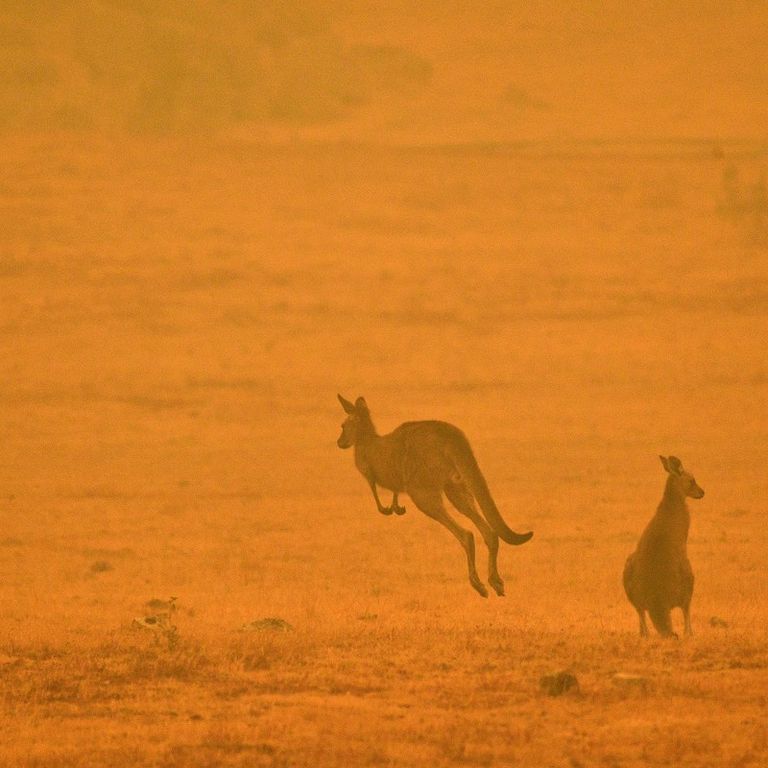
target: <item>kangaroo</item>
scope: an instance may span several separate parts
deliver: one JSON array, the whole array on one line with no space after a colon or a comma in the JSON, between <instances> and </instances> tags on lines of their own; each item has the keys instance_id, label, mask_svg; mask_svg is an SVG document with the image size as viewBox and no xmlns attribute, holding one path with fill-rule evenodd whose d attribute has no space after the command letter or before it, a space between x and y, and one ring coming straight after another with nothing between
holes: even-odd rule
<instances>
[{"instance_id":1,"label":"kangaroo","mask_svg":"<svg viewBox=\"0 0 768 768\"><path fill-rule=\"evenodd\" d=\"M475 524L489 549L488 581L498 595L504 596L504 583L498 572L497 561L499 538L513 545L520 545L531 539L533 533L517 534L508 527L497 508L466 437L456 426L440 421L424 421L406 422L387 435L378 435L365 400L361 396L353 403L338 394L338 398L347 416L336 444L343 449L354 447L355 465L368 482L380 513L402 515L406 510L398 504L398 494L406 492L421 511L447 528L457 539L466 553L470 585L484 598L489 593L476 572L474 535L470 531L458 525L445 508L442 497L443 492L456 509ZM379 497L377 485L394 492L391 504L385 508ZM475 500L479 503L482 514L476 509Z\"/></svg>"},{"instance_id":2,"label":"kangaroo","mask_svg":"<svg viewBox=\"0 0 768 768\"><path fill-rule=\"evenodd\" d=\"M690 605L693 592L694 576L687 554L687 543L690 521L686 498L701 499L705 492L696 482L693 475L684 470L679 458L660 456L662 464L668 474L663 497L654 516L643 532L634 553L629 556L624 567L623 582L627 597L638 613L641 637L649 635L645 617L646 610L660 635L667 637L678 637L671 627L671 608L680 607L683 611L685 636L693 635L690 617Z\"/></svg>"}]
</instances>

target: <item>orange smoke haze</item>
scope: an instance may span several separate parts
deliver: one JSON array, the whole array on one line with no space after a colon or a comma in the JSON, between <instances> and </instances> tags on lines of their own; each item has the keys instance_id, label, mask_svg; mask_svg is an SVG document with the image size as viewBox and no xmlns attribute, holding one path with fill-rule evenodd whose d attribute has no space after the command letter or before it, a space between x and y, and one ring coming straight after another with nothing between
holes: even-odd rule
<instances>
[{"instance_id":1,"label":"orange smoke haze","mask_svg":"<svg viewBox=\"0 0 768 768\"><path fill-rule=\"evenodd\" d=\"M0 54L4 72L0 93L0 124L7 129L124 129L132 132L238 130L255 138L325 139L409 143L582 139L763 138L768 116L768 74L764 65L768 9L759 1L677 3L659 2L523 3L413 2L405 0L383 4L352 2L239 1L222 4L168 0L164 3L7 0L0 11Z\"/></svg>"},{"instance_id":2,"label":"orange smoke haze","mask_svg":"<svg viewBox=\"0 0 768 768\"><path fill-rule=\"evenodd\" d=\"M768 4L753 2L253 2L3 0L0 17L0 765L11 768L253 766L765 766L768 762L767 718L768 278ZM400 494L404 514L381 515L349 452L336 447L344 412L336 397L364 397L380 433L412 420L443 419L466 433L506 526L535 536L522 546L500 545L495 580L482 535L474 530L478 579L467 581L467 558L454 537ZM642 638L622 585L623 565L660 501L666 477L657 455L679 457L707 493L692 503L688 551L695 578L689 639ZM384 510L402 511L380 487Z\"/></svg>"}]
</instances>

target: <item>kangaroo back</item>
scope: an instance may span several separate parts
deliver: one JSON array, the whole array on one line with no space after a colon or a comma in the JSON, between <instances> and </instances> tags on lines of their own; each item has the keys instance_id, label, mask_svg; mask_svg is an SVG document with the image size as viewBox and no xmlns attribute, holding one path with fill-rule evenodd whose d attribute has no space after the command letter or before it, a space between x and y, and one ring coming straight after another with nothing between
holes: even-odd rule
<instances>
[{"instance_id":1,"label":"kangaroo back","mask_svg":"<svg viewBox=\"0 0 768 768\"><path fill-rule=\"evenodd\" d=\"M463 480L477 500L485 518L501 539L512 545L520 545L530 540L533 535L532 531L521 535L511 530L503 519L492 497L486 481L482 473L469 443L462 435L462 439L456 444L451 445L448 452L450 457L458 468Z\"/></svg>"}]
</instances>

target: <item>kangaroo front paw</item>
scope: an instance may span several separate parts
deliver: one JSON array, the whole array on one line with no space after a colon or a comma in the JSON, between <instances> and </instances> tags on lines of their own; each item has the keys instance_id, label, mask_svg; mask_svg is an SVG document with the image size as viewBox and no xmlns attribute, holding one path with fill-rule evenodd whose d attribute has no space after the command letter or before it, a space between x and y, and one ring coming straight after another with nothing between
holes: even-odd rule
<instances>
[{"instance_id":1,"label":"kangaroo front paw","mask_svg":"<svg viewBox=\"0 0 768 768\"><path fill-rule=\"evenodd\" d=\"M498 577L489 577L489 583L495 591L498 596L505 596L504 582Z\"/></svg>"},{"instance_id":2,"label":"kangaroo front paw","mask_svg":"<svg viewBox=\"0 0 768 768\"><path fill-rule=\"evenodd\" d=\"M392 509L390 510L396 514L396 515L401 516L405 514L406 512L406 508L402 506L398 505L393 505Z\"/></svg>"},{"instance_id":3,"label":"kangaroo front paw","mask_svg":"<svg viewBox=\"0 0 768 768\"><path fill-rule=\"evenodd\" d=\"M378 510L380 514L387 516L392 515L393 511L392 508L380 507Z\"/></svg>"},{"instance_id":4,"label":"kangaroo front paw","mask_svg":"<svg viewBox=\"0 0 768 768\"><path fill-rule=\"evenodd\" d=\"M484 584L478 579L471 579L470 582L472 586L482 597L487 598L488 596L488 591Z\"/></svg>"}]
</instances>

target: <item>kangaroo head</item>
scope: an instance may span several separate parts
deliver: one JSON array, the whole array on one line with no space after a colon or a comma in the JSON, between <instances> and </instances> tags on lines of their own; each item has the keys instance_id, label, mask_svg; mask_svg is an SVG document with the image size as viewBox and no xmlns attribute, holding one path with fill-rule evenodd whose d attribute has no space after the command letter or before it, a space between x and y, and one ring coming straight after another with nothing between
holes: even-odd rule
<instances>
[{"instance_id":1,"label":"kangaroo head","mask_svg":"<svg viewBox=\"0 0 768 768\"><path fill-rule=\"evenodd\" d=\"M704 490L697 484L693 475L684 469L679 458L672 456L666 457L660 456L661 461L663 466L676 486L680 494L684 497L699 499L704 496Z\"/></svg>"},{"instance_id":2,"label":"kangaroo head","mask_svg":"<svg viewBox=\"0 0 768 768\"><path fill-rule=\"evenodd\" d=\"M358 397L354 404L338 394L338 398L347 416L341 426L342 430L341 434L336 443L340 448L345 449L352 447L359 439L362 433L368 429L370 425L370 413L367 405L363 397Z\"/></svg>"}]
</instances>

